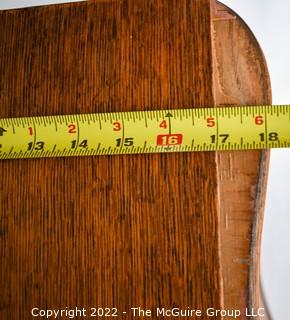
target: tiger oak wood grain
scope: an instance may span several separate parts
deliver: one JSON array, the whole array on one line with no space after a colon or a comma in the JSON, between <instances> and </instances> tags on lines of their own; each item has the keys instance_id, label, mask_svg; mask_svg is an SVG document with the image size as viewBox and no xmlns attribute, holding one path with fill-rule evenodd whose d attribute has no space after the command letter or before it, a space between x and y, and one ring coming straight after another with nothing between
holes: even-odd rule
<instances>
[{"instance_id":1,"label":"tiger oak wood grain","mask_svg":"<svg viewBox=\"0 0 290 320\"><path fill-rule=\"evenodd\" d=\"M30 308L98 307L113 306L125 311L134 306L153 308L158 306L203 309L208 306L218 308L222 307L222 295L219 238L219 214L217 206L217 161L215 153L198 153L194 154L147 155L56 159L1 161L0 166L0 255L1 259L0 280L0 319L31 319ZM0 117L6 117L173 108L214 105L212 56L210 1L125 0L95 1L0 12ZM123 318L132 319L127 313Z\"/></svg>"}]
</instances>

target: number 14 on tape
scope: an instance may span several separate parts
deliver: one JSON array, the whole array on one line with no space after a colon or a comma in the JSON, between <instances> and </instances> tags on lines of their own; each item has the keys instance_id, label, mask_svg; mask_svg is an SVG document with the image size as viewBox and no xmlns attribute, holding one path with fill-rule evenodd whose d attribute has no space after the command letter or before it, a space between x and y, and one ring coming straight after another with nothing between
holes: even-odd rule
<instances>
[{"instance_id":1,"label":"number 14 on tape","mask_svg":"<svg viewBox=\"0 0 290 320\"><path fill-rule=\"evenodd\" d=\"M100 155L176 152L261 149L269 148L290 147L290 106L243 106L241 107L228 107L164 110L68 115L63 115L0 119L0 159L27 158L71 156Z\"/></svg>"}]
</instances>

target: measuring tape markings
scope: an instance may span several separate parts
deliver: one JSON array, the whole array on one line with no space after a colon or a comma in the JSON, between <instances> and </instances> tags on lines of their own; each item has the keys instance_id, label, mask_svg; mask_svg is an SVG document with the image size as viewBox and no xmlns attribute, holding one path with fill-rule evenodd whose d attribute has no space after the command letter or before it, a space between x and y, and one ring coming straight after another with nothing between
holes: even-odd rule
<instances>
[{"instance_id":1,"label":"measuring tape markings","mask_svg":"<svg viewBox=\"0 0 290 320\"><path fill-rule=\"evenodd\" d=\"M201 151L261 149L283 147L290 147L290 106L243 106L241 107L228 107L162 110L89 114L47 116L0 119L0 159L27 158L92 155L170 152Z\"/></svg>"}]
</instances>

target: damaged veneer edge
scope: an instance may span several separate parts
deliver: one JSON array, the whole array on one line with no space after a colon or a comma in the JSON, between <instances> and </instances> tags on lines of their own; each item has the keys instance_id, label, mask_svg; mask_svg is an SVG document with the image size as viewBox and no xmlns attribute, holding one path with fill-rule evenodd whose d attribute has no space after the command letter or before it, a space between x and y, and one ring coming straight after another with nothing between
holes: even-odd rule
<instances>
[{"instance_id":1,"label":"damaged veneer edge","mask_svg":"<svg viewBox=\"0 0 290 320\"><path fill-rule=\"evenodd\" d=\"M242 152L217 152L217 162L220 222L220 253L222 278L223 298L222 304L225 309L238 308L244 313L241 319L247 319L245 311L257 310L263 306L262 295L260 291L260 252L263 217L269 159L269 151L246 151ZM219 2L211 1L213 66L213 90L216 106L229 105L271 104L271 92L269 76L265 59L259 44L250 30L240 17L231 10Z\"/></svg>"}]
</instances>

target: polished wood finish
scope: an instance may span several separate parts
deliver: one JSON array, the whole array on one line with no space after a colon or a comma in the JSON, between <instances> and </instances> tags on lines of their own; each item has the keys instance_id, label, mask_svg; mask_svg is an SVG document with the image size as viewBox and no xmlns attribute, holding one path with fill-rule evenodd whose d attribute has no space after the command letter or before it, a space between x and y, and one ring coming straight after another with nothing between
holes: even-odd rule
<instances>
[{"instance_id":1,"label":"polished wood finish","mask_svg":"<svg viewBox=\"0 0 290 320\"><path fill-rule=\"evenodd\" d=\"M206 304L220 309L221 301L217 198L217 170L215 153L147 155L86 158L7 161L1 162L1 188L6 191L1 194L1 289L2 287L1 314L6 319L17 319L20 311L24 319L29 319L29 310L35 306L53 308L82 306L87 307L114 306L125 311L134 306L153 308L157 307L190 306L201 310ZM213 105L212 76L210 6L209 1L128 0L124 1L96 1L3 12L0 17L2 26L0 33L1 53L1 116L21 116L152 109Z\"/></svg>"},{"instance_id":2,"label":"polished wood finish","mask_svg":"<svg viewBox=\"0 0 290 320\"><path fill-rule=\"evenodd\" d=\"M259 243L261 220L261 191L265 189L263 176L266 171L261 153L257 152L219 154L214 152L196 153L2 161L0 165L0 254L0 319L31 319L30 311L33 307L56 309L67 307L116 307L123 312L137 306L153 310L157 307L172 307L200 309L230 307L258 306L259 291L257 292ZM110 0L93 1L0 12L0 116L5 117L195 107L204 107L219 104L266 102L269 96L269 85L264 60L255 42L238 18L232 19L232 14L219 16L211 12L212 3L208 0ZM240 52L246 57L241 78L228 76L234 72L238 61L227 53ZM248 76L265 80L264 95L260 83L253 90L253 96L248 94ZM236 43L240 36L244 37L244 46ZM259 62L252 73L253 62ZM133 318L129 313L122 319Z\"/></svg>"}]
</instances>

